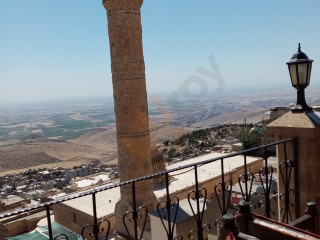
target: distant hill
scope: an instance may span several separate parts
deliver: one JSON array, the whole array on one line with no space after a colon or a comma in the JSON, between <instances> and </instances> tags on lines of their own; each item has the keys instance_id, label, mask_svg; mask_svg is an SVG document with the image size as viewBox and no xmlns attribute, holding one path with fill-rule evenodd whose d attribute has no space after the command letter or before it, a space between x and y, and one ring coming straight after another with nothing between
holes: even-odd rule
<instances>
[{"instance_id":1,"label":"distant hill","mask_svg":"<svg viewBox=\"0 0 320 240\"><path fill-rule=\"evenodd\" d=\"M161 143L164 141L168 139L172 139L172 140L177 138L184 134L188 133L194 130L196 128L188 127L180 127L168 124L159 124L151 123L150 126L151 143L152 145L156 145L157 143Z\"/></svg>"},{"instance_id":2,"label":"distant hill","mask_svg":"<svg viewBox=\"0 0 320 240\"><path fill-rule=\"evenodd\" d=\"M44 164L47 164L60 162L60 160L49 155L43 152L33 152L24 153L22 157L19 152L15 152L14 154L10 153L9 155L6 151L2 151L0 152L0 156L1 162L0 167L2 171L15 170L13 169L27 168L33 166Z\"/></svg>"},{"instance_id":3,"label":"distant hill","mask_svg":"<svg viewBox=\"0 0 320 240\"><path fill-rule=\"evenodd\" d=\"M35 166L42 164L63 163L63 162L74 161L73 165L77 165L77 161L83 163L83 159L89 162L96 159L103 161L108 160L108 156L104 155L103 153L98 151L94 148L89 146L84 146L69 142L63 141L52 140L43 138L39 139L32 139L28 138L15 144L9 146L1 147L0 150L0 171L6 171L30 167Z\"/></svg>"},{"instance_id":4,"label":"distant hill","mask_svg":"<svg viewBox=\"0 0 320 240\"><path fill-rule=\"evenodd\" d=\"M257 123L261 121L262 121L262 114L269 110L269 108L265 107L255 107L245 111L241 112L239 111L237 112L223 113L219 115L200 121L192 125L192 127L201 128L206 128L214 126L218 124L222 124L220 125L232 123L237 124L243 124L245 120L247 124L248 123Z\"/></svg>"},{"instance_id":5,"label":"distant hill","mask_svg":"<svg viewBox=\"0 0 320 240\"><path fill-rule=\"evenodd\" d=\"M117 149L116 140L116 131L115 126L107 129L98 129L88 132L73 140L70 142L81 145L89 146L100 149L104 149L104 151L108 151L112 150L116 153ZM184 128L166 124L152 123L151 121L150 126L151 144L156 146L156 143L161 143L167 139L174 139L180 136L185 133L190 132L195 129L186 127Z\"/></svg>"},{"instance_id":6,"label":"distant hill","mask_svg":"<svg viewBox=\"0 0 320 240\"><path fill-rule=\"evenodd\" d=\"M34 167L41 165L41 167L51 167L55 166L70 167L81 164L90 162L94 160L98 160L102 162L107 162L111 164L117 164L117 153L116 130L114 125L108 128L101 128L85 133L79 137L71 141L66 141L50 139L45 138L41 135L37 134L32 134L17 143L7 146L0 147L0 172ZM151 123L151 141L153 145L169 138L175 139L184 133L192 131L192 129L186 128L182 128L165 124L155 124Z\"/></svg>"},{"instance_id":7,"label":"distant hill","mask_svg":"<svg viewBox=\"0 0 320 240\"><path fill-rule=\"evenodd\" d=\"M108 128L100 128L83 134L79 137L69 142L76 144L93 147L102 149L106 147L112 147L116 146L116 132L115 127L112 127Z\"/></svg>"}]
</instances>

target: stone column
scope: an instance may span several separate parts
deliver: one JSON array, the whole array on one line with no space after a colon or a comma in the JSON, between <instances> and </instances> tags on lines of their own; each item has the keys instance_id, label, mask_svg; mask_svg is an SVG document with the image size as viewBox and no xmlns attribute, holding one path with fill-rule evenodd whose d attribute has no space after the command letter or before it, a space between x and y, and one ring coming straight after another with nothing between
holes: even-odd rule
<instances>
[{"instance_id":1,"label":"stone column","mask_svg":"<svg viewBox=\"0 0 320 240\"><path fill-rule=\"evenodd\" d=\"M150 139L148 109L145 73L145 68L142 43L141 8L143 0L106 0L102 3L107 11L109 40L111 57L111 65L116 123L118 155L118 169L121 182L153 173L151 158ZM122 218L123 214L128 210L132 210L133 205L131 184L121 187L121 199L117 204L116 208L117 224L117 230L121 235L126 235L126 231L123 225ZM150 210L154 209L156 203L156 199L153 192L153 180L141 181L136 183L136 195L137 207L141 206L145 206Z\"/></svg>"},{"instance_id":2,"label":"stone column","mask_svg":"<svg viewBox=\"0 0 320 240\"><path fill-rule=\"evenodd\" d=\"M320 153L320 126L309 117L306 112L297 113L289 112L267 125L266 129L268 135L273 135L276 140L281 140L294 137L297 140L292 143L287 143L286 148L287 156L284 152L284 144L277 145L277 153L279 162L284 162L285 156L294 163L294 167L292 171L293 176L291 178L290 188L295 189L295 198L291 197L289 198L295 205L291 212L295 219L304 215L304 207L307 202L315 202L320 207L320 173L320 163L319 159ZM280 192L284 192L284 184L280 175L280 171L279 167L278 176L279 184L278 188Z\"/></svg>"}]
</instances>

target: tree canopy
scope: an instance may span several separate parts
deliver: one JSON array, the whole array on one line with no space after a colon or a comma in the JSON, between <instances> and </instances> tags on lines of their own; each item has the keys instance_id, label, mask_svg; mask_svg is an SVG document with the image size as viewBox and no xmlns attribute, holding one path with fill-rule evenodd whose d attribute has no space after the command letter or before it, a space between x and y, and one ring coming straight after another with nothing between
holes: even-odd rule
<instances>
[{"instance_id":1,"label":"tree canopy","mask_svg":"<svg viewBox=\"0 0 320 240\"><path fill-rule=\"evenodd\" d=\"M242 146L243 150L244 150L256 147L258 144L258 140L257 135L249 130L251 129L246 127L241 130L239 134L239 139L242 144Z\"/></svg>"}]
</instances>

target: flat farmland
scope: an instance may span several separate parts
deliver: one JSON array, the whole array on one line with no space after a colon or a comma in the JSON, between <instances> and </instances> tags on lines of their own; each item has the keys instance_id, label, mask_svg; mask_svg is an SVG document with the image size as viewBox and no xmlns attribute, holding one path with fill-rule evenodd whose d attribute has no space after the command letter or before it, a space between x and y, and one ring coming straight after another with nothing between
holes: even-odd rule
<instances>
[{"instance_id":1,"label":"flat farmland","mask_svg":"<svg viewBox=\"0 0 320 240\"><path fill-rule=\"evenodd\" d=\"M98 160L103 163L112 164L117 164L117 143L113 99L89 99L84 100L64 101L14 105L0 105L0 172L4 173L31 168L36 169L40 167L70 167ZM274 93L270 98L270 93L267 91L263 93L254 93L239 95L224 95L219 98L200 98L196 99L172 98L163 99L150 97L149 102L149 109L151 144L154 146L166 140L174 140L184 134L200 128L208 128L231 123L256 123L262 120L264 113L272 107L281 106L287 106L295 100L295 93L280 92ZM317 90L308 94L310 105L320 103Z\"/></svg>"},{"instance_id":2,"label":"flat farmland","mask_svg":"<svg viewBox=\"0 0 320 240\"><path fill-rule=\"evenodd\" d=\"M30 135L35 134L50 139L64 140L65 141L74 139L80 136L84 133L100 127L104 127L114 123L113 102L110 98L110 100L103 100L76 102L58 102L54 103L30 105L15 105L8 107L0 107L1 118L0 119L0 146L8 145L23 140Z\"/></svg>"}]
</instances>

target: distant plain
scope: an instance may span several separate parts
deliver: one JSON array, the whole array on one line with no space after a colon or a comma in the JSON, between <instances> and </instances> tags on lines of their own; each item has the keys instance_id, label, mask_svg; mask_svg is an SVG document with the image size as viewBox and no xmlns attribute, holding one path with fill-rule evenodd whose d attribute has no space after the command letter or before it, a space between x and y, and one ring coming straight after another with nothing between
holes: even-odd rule
<instances>
[{"instance_id":1,"label":"distant plain","mask_svg":"<svg viewBox=\"0 0 320 240\"><path fill-rule=\"evenodd\" d=\"M0 175L29 169L61 167L68 168L98 160L102 163L117 165L117 155L116 134L113 99L92 99L90 100L78 100L4 106L0 106ZM149 108L151 144L155 146L167 139L175 139L183 134L199 128L204 128L231 123L258 123L264 118L264 113L272 107L281 106L287 106L295 100L294 91L286 92L280 91L271 95L267 92L263 93L237 94L223 95L218 98L178 99L171 101L167 99L155 98L149 98ZM318 91L314 89L308 96L308 101L313 105L319 105Z\"/></svg>"}]
</instances>

